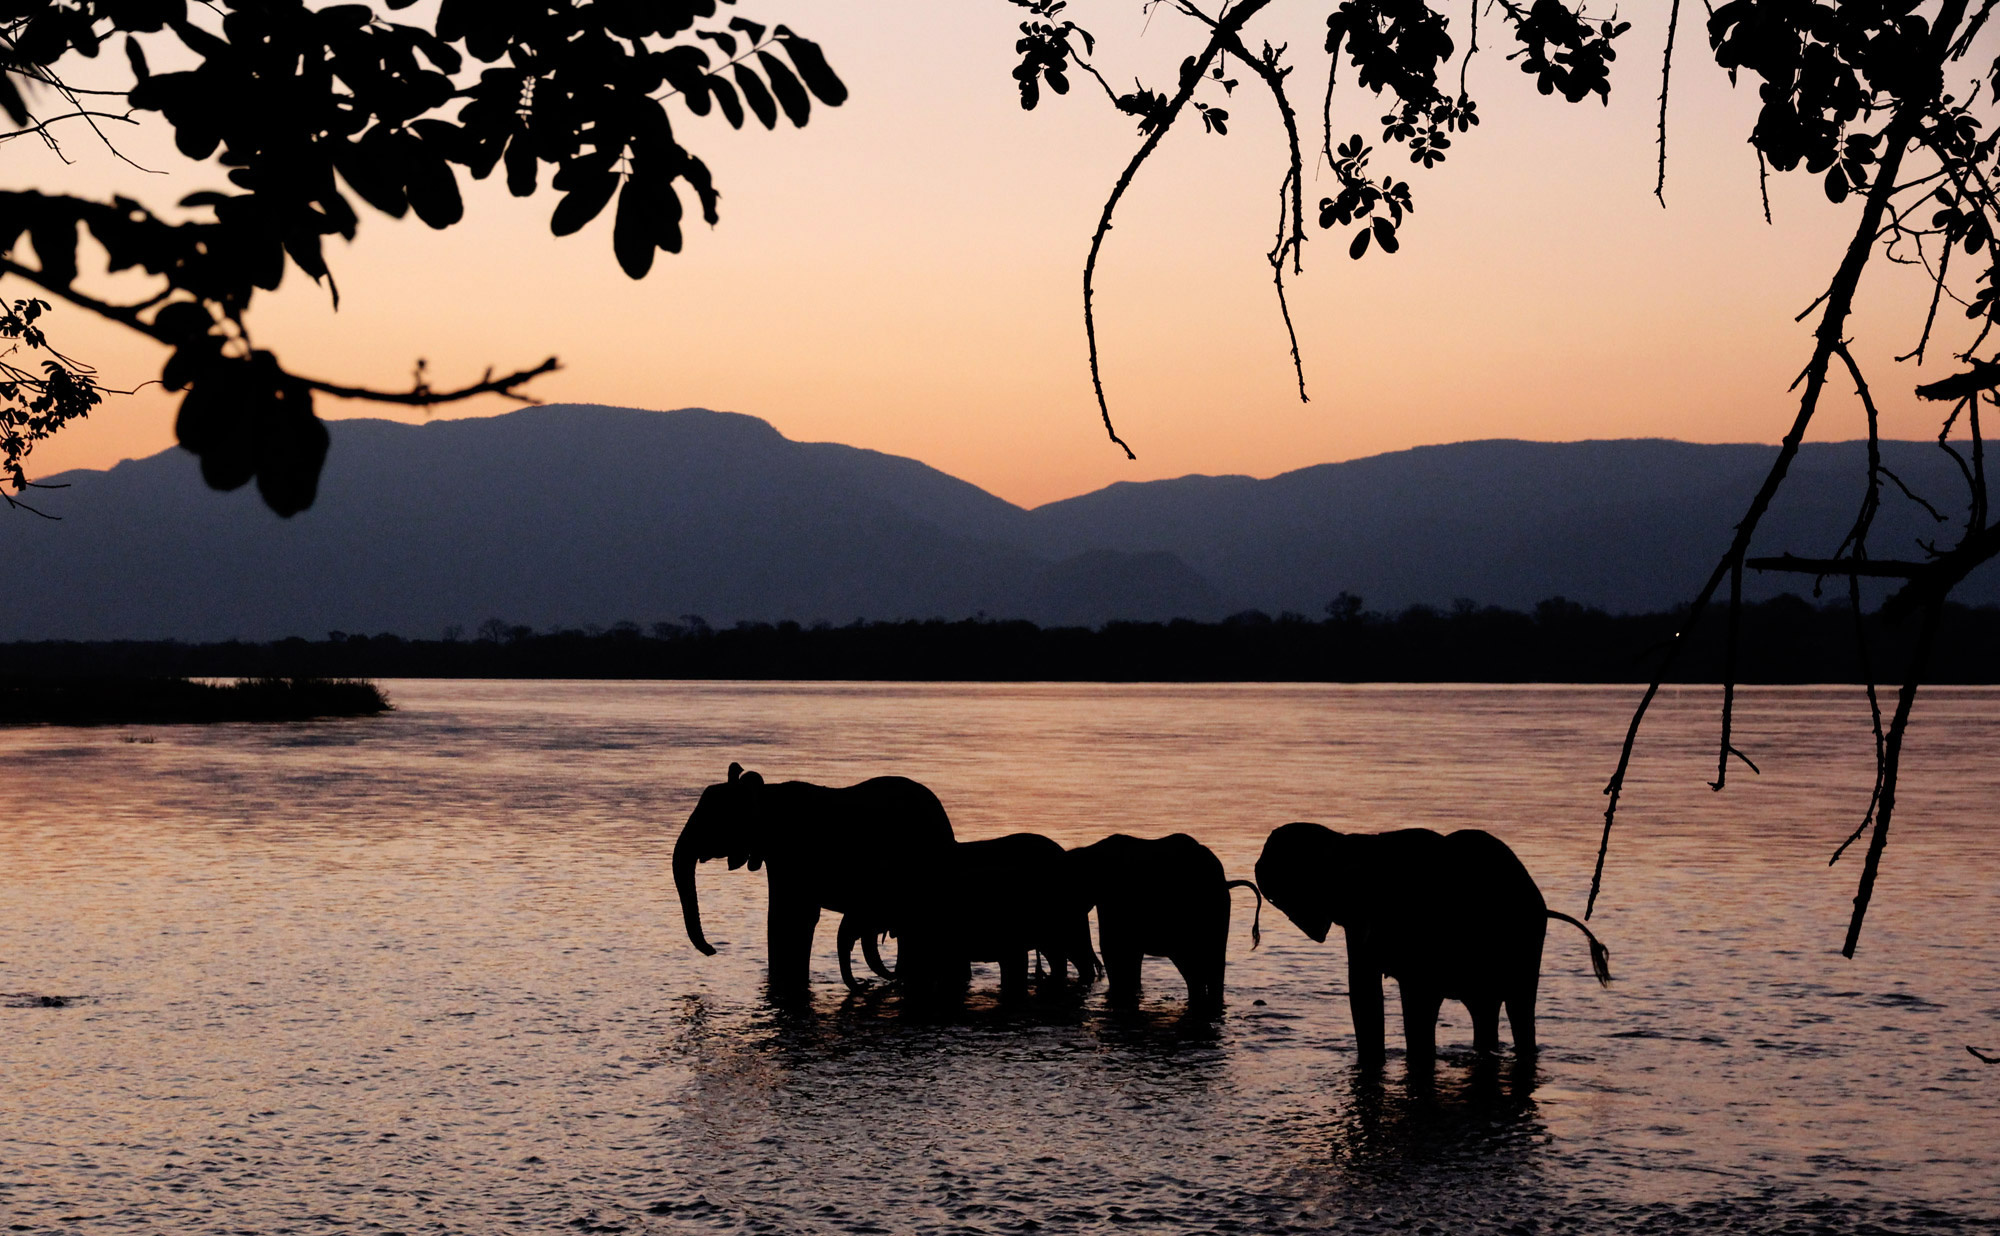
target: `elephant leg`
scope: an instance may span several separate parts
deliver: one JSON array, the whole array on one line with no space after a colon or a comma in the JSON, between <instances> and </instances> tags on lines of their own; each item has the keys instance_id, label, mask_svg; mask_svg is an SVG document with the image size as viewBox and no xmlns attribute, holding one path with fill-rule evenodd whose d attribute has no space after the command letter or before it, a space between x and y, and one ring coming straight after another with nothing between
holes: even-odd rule
<instances>
[{"instance_id":1,"label":"elephant leg","mask_svg":"<svg viewBox=\"0 0 2000 1236\"><path fill-rule=\"evenodd\" d=\"M1108 944L1103 946L1103 962L1108 982L1109 998L1115 1002L1129 1003L1137 1001L1140 995L1142 955L1137 948Z\"/></svg>"},{"instance_id":2,"label":"elephant leg","mask_svg":"<svg viewBox=\"0 0 2000 1236\"><path fill-rule=\"evenodd\" d=\"M1358 1063L1362 1068L1379 1068L1386 1059L1382 974L1365 947L1359 945L1353 932L1347 934L1349 1002L1356 1040Z\"/></svg>"},{"instance_id":3,"label":"elephant leg","mask_svg":"<svg viewBox=\"0 0 2000 1236\"><path fill-rule=\"evenodd\" d=\"M838 926L837 949L840 975L844 984L852 991L860 991L863 985L854 975L851 963L851 952L857 937L866 937L859 929L854 915L848 914L842 917Z\"/></svg>"},{"instance_id":4,"label":"elephant leg","mask_svg":"<svg viewBox=\"0 0 2000 1236\"><path fill-rule=\"evenodd\" d=\"M1482 1053L1497 1053L1499 1049L1498 1024L1501 1002L1500 998L1493 996L1479 996L1466 999L1465 1003L1473 1023L1475 1050Z\"/></svg>"},{"instance_id":5,"label":"elephant leg","mask_svg":"<svg viewBox=\"0 0 2000 1236\"><path fill-rule=\"evenodd\" d=\"M1186 953L1172 954L1170 958L1187 984L1187 1001L1190 1008L1215 1008L1221 1005L1221 990L1220 959L1205 952L1191 956Z\"/></svg>"},{"instance_id":6,"label":"elephant leg","mask_svg":"<svg viewBox=\"0 0 2000 1236\"><path fill-rule=\"evenodd\" d=\"M767 968L768 982L773 990L785 992L803 991L809 988L810 962L813 936L821 911L817 902L787 894L775 887L771 891L767 914Z\"/></svg>"},{"instance_id":7,"label":"elephant leg","mask_svg":"<svg viewBox=\"0 0 2000 1236\"><path fill-rule=\"evenodd\" d=\"M1515 990L1505 1001L1517 1057L1525 1059L1537 1053L1536 1018L1537 982L1530 982ZM1497 1023L1494 1034L1497 1046Z\"/></svg>"},{"instance_id":8,"label":"elephant leg","mask_svg":"<svg viewBox=\"0 0 2000 1236\"><path fill-rule=\"evenodd\" d=\"M1027 990L1028 970L1028 948L1004 953L1000 960L1002 980L1001 995L1003 1001L1017 1000L1025 996Z\"/></svg>"},{"instance_id":9,"label":"elephant leg","mask_svg":"<svg viewBox=\"0 0 2000 1236\"><path fill-rule=\"evenodd\" d=\"M1406 1045L1406 1066L1411 1070L1428 1069L1435 1061L1436 1024L1442 1001L1438 993L1420 984L1406 983L1399 981Z\"/></svg>"},{"instance_id":10,"label":"elephant leg","mask_svg":"<svg viewBox=\"0 0 2000 1236\"><path fill-rule=\"evenodd\" d=\"M879 977L886 979L894 979L895 971L886 967L879 951L879 933L871 930L861 934L861 945L864 959L870 970Z\"/></svg>"},{"instance_id":11,"label":"elephant leg","mask_svg":"<svg viewBox=\"0 0 2000 1236\"><path fill-rule=\"evenodd\" d=\"M1536 1009L1541 955L1545 940L1545 923L1537 923L1523 949L1505 1002L1517 1055L1521 1059L1531 1058L1537 1052Z\"/></svg>"}]
</instances>

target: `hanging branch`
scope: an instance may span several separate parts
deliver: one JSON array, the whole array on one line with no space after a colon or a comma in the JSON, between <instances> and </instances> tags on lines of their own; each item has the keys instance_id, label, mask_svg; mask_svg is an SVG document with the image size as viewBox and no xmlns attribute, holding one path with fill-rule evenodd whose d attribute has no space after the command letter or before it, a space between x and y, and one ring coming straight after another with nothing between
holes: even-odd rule
<instances>
[{"instance_id":1,"label":"hanging branch","mask_svg":"<svg viewBox=\"0 0 2000 1236\"><path fill-rule=\"evenodd\" d=\"M1727 615L1723 678L1724 695L1721 716L1717 774L1710 786L1712 791L1719 792L1725 788L1729 759L1733 754L1756 772L1756 765L1732 745L1733 710L1736 687L1736 671L1740 632L1743 563L1739 560L1729 572L1730 590Z\"/></svg>"},{"instance_id":2,"label":"hanging branch","mask_svg":"<svg viewBox=\"0 0 2000 1236\"><path fill-rule=\"evenodd\" d=\"M1679 0L1672 0L1669 16L1668 29L1663 56L1661 93L1659 97L1658 138L1658 170L1654 193L1663 209L1667 204L1664 195L1667 153L1667 114L1672 57L1678 22Z\"/></svg>"},{"instance_id":3,"label":"hanging branch","mask_svg":"<svg viewBox=\"0 0 2000 1236\"><path fill-rule=\"evenodd\" d=\"M1824 299L1825 304L1812 357L1799 379L1804 385L1798 412L1765 479L1737 528L1731 545L1691 605L1683 629L1668 646L1655 677L1636 708L1615 770L1603 792L1609 799L1585 917L1589 918L1600 890L1609 839L1637 735L1650 704L1684 648L1686 635L1699 619L1725 577L1745 564L1749 543L1789 469L1817 409L1831 359L1842 344L1843 331L1859 281L1885 217L1903 158L1915 137L1934 95L1900 104L1885 132L1880 168L1864 202L1862 214ZM1963 11L1963 0L1949 0L1936 28L1945 39Z\"/></svg>"},{"instance_id":4,"label":"hanging branch","mask_svg":"<svg viewBox=\"0 0 2000 1236\"><path fill-rule=\"evenodd\" d=\"M1152 120L1151 132L1119 177L1105 205L1090 245L1083 275L1085 325L1093 387L1102 420L1110 439L1125 451L1128 459L1137 459L1131 448L1116 432L1110 416L1101 378L1099 349L1095 330L1094 303L1094 274L1105 236L1111 228L1113 213L1139 169L1150 156L1185 107L1202 78L1230 40L1235 39L1245 23L1269 4L1269 0L1248 0L1216 22L1208 43L1191 65L1184 65L1179 90Z\"/></svg>"},{"instance_id":5,"label":"hanging branch","mask_svg":"<svg viewBox=\"0 0 2000 1236\"><path fill-rule=\"evenodd\" d=\"M1279 110L1287 136L1289 165L1280 187L1281 212L1275 245L1266 258L1272 266L1275 288L1287 333L1301 403L1309 402L1296 332L1291 319L1284 284L1284 266L1287 255L1291 257L1295 274L1302 273L1302 248L1304 243L1301 144L1296 115L1283 84L1291 70L1277 65L1284 48L1273 49L1266 43L1261 56L1251 56L1237 33L1229 33L1224 51L1243 61L1266 84ZM1182 10L1213 27L1215 23L1190 5L1183 3Z\"/></svg>"},{"instance_id":6,"label":"hanging branch","mask_svg":"<svg viewBox=\"0 0 2000 1236\"><path fill-rule=\"evenodd\" d=\"M1859 569L1847 571L1850 607L1853 618L1858 662L1870 710L1875 756L1875 774L1869 802L1861 822L1830 858L1829 866L1835 865L1847 849L1868 829L1880 804L1886 772L1886 750L1881 709L1870 658L1862 606ZM1835 554L1836 560L1851 547L1853 561L1860 562L1867 558L1867 538L1879 508L1882 473L1879 439L1879 413L1865 378L1845 343L1837 351L1854 382L1867 420L1867 479L1862 503L1854 525Z\"/></svg>"},{"instance_id":7,"label":"hanging branch","mask_svg":"<svg viewBox=\"0 0 2000 1236\"><path fill-rule=\"evenodd\" d=\"M1843 957L1853 957L1875 884L1895 805L1898 773L1903 742L1919 685L1933 647L1944 601L1940 595L1926 603L1919 635L1905 681L1899 691L1897 707L1887 734L1874 827L1856 895L1853 900L1854 907L1842 951Z\"/></svg>"}]
</instances>

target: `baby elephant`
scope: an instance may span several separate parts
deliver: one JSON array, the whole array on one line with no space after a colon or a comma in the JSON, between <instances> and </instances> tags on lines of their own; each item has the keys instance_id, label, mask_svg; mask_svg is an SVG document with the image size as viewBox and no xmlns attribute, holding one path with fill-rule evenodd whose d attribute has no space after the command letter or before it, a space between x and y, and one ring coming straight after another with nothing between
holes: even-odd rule
<instances>
[{"instance_id":1,"label":"baby elephant","mask_svg":"<svg viewBox=\"0 0 2000 1236\"><path fill-rule=\"evenodd\" d=\"M1463 830L1444 835L1423 828L1375 834L1343 834L1313 823L1289 823L1271 832L1256 867L1257 881L1270 900L1310 938L1323 943L1335 923L1344 928L1348 957L1350 1004L1360 1064L1379 1067L1385 1057L1382 977L1394 977L1400 986L1408 1064L1419 1068L1434 1060L1436 1019L1443 999L1461 1000L1472 1016L1476 1049L1498 1051L1498 1010L1505 1004L1518 1055L1526 1057L1536 1050L1535 1009L1546 923L1550 917L1574 924L1588 936L1596 977L1609 983L1608 952L1580 921L1548 909L1532 877L1507 845L1482 830Z\"/></svg>"},{"instance_id":2,"label":"baby elephant","mask_svg":"<svg viewBox=\"0 0 2000 1236\"><path fill-rule=\"evenodd\" d=\"M1138 999L1142 956L1165 956L1173 962L1187 983L1189 1006L1211 1009L1221 1006L1231 903L1229 889L1245 886L1258 896L1257 917L1253 921L1253 946L1260 938L1262 894L1250 880L1226 880L1221 862L1211 850L1186 833L1151 839L1118 834L1068 853L1087 904L1097 907L1100 945L1113 1002Z\"/></svg>"},{"instance_id":3,"label":"baby elephant","mask_svg":"<svg viewBox=\"0 0 2000 1236\"><path fill-rule=\"evenodd\" d=\"M937 995L963 985L972 961L999 962L1004 1000L1025 994L1030 952L1041 951L1058 979L1067 977L1067 966L1074 963L1084 984L1093 980L1096 968L1088 931L1088 903L1081 899L1065 850L1054 840L1034 833L1019 833L994 839L956 844L941 854L911 892L911 914L899 928L898 979L906 988ZM848 948L856 937L868 939L877 924L844 921L840 931L843 972L849 971ZM877 958L869 957L870 966L881 972Z\"/></svg>"}]
</instances>

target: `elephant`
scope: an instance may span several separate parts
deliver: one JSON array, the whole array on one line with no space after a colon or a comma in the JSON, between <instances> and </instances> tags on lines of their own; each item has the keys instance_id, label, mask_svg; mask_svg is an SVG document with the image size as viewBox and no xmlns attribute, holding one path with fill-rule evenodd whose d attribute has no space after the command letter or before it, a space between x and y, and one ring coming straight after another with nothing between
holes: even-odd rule
<instances>
[{"instance_id":1,"label":"elephant","mask_svg":"<svg viewBox=\"0 0 2000 1236\"><path fill-rule=\"evenodd\" d=\"M872 972L883 979L895 979L895 972L887 967L880 956L878 941L887 930L885 926L864 924L859 916L851 913L843 915L838 928L838 954L840 971L843 982L851 991L861 990L865 984L855 978L852 966L852 949L857 940L861 945L865 962Z\"/></svg>"},{"instance_id":2,"label":"elephant","mask_svg":"<svg viewBox=\"0 0 2000 1236\"><path fill-rule=\"evenodd\" d=\"M1033 833L1018 833L988 840L959 843L941 855L916 892L911 912L898 930L899 952L896 975L905 988L921 995L940 995L964 983L972 960L1000 963L1003 1001L1026 994L1029 952L1040 951L1057 980L1067 979L1067 965L1074 964L1084 985L1094 981L1096 966L1089 935L1088 905L1079 894L1065 849L1052 839ZM843 950L856 934L866 938L879 924L856 915L842 927Z\"/></svg>"},{"instance_id":3,"label":"elephant","mask_svg":"<svg viewBox=\"0 0 2000 1236\"><path fill-rule=\"evenodd\" d=\"M1231 906L1230 889L1247 887L1258 897L1252 947L1261 939L1262 894L1251 880L1226 880L1222 864L1212 850L1185 833L1145 839L1121 833L1070 851L1068 857L1086 900L1097 909L1099 942L1113 1002L1132 1002L1139 997L1142 956L1164 956L1173 962L1187 983L1189 1008L1220 1008Z\"/></svg>"},{"instance_id":4,"label":"elephant","mask_svg":"<svg viewBox=\"0 0 2000 1236\"><path fill-rule=\"evenodd\" d=\"M1256 867L1257 880L1267 898L1311 939L1322 943L1335 923L1343 927L1347 943L1350 1008L1362 1067L1380 1067L1385 1057L1382 977L1394 977L1400 986L1408 1064L1421 1069L1434 1061L1436 1020L1443 999L1462 1001L1473 1019L1476 1050L1498 1051L1498 1011L1505 1004L1518 1058L1525 1060L1536 1052L1535 1009L1546 923L1551 917L1577 926L1588 937L1593 969L1600 983L1609 984L1608 951L1582 922L1548 908L1532 877L1506 843L1481 830L1460 830L1445 836L1426 828L1373 834L1343 834L1315 823L1286 823L1270 833Z\"/></svg>"},{"instance_id":5,"label":"elephant","mask_svg":"<svg viewBox=\"0 0 2000 1236\"><path fill-rule=\"evenodd\" d=\"M772 990L791 994L808 988L812 939L822 908L896 928L910 910L920 874L934 870L955 843L949 819L936 795L921 784L903 777L878 777L848 787L826 787L799 781L766 784L760 775L731 762L727 780L705 788L673 850L673 873L690 942L705 956L716 952L703 933L695 876L697 863L726 857L730 869L769 867L769 903L767 919L768 979Z\"/></svg>"}]
</instances>

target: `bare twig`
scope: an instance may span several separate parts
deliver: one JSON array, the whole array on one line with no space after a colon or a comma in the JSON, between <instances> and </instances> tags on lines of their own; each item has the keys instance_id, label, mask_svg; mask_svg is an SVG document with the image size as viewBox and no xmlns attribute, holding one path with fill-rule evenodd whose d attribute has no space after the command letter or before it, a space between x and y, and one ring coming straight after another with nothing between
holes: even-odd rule
<instances>
[{"instance_id":1,"label":"bare twig","mask_svg":"<svg viewBox=\"0 0 2000 1236\"><path fill-rule=\"evenodd\" d=\"M1664 209L1666 205L1664 194L1667 154L1667 115L1672 56L1678 21L1679 0L1672 0L1669 15L1669 25L1663 55L1662 78L1662 88L1659 100L1658 133L1658 168L1655 195Z\"/></svg>"},{"instance_id":2,"label":"bare twig","mask_svg":"<svg viewBox=\"0 0 2000 1236\"><path fill-rule=\"evenodd\" d=\"M1113 214L1140 167L1149 158L1186 104L1205 73L1229 41L1235 38L1245 23L1268 4L1270 0L1248 0L1214 24L1214 31L1202 53L1184 70L1181 84L1143 143L1119 177L1105 205L1088 251L1083 278L1085 324L1094 394L1109 438L1126 452L1128 459L1137 459L1130 447L1114 430L1103 388L1094 315L1094 274L1104 239L1111 228Z\"/></svg>"},{"instance_id":3,"label":"bare twig","mask_svg":"<svg viewBox=\"0 0 2000 1236\"><path fill-rule=\"evenodd\" d=\"M537 399L523 394L516 389L535 378L562 368L556 357L549 357L535 367L496 378L489 369L481 381L450 391L433 391L419 379L411 391L397 392L341 385L314 379L302 379L311 389L340 398L413 406L430 406L457 401L483 394L498 394L528 404L539 403Z\"/></svg>"},{"instance_id":4,"label":"bare twig","mask_svg":"<svg viewBox=\"0 0 2000 1236\"><path fill-rule=\"evenodd\" d=\"M1815 334L1816 343L1812 358L1800 376L1805 386L1797 413L1766 478L1735 531L1734 540L1691 605L1681 635L1696 623L1726 576L1744 565L1749 543L1789 469L1817 407L1834 351L1840 344L1862 271L1871 255L1901 162L1920 128L1930 100L1908 100L1896 113L1884 131L1884 149L1876 182L1869 189L1860 220L1824 298L1825 310ZM1604 791L1608 799L1601 843L1585 917L1589 918L1601 886L1603 865L1634 743L1648 708L1684 646L1684 639L1676 639L1664 656L1656 677L1637 706L1616 768ZM1948 0L1936 30L1953 30L1963 11L1964 0Z\"/></svg>"},{"instance_id":5,"label":"bare twig","mask_svg":"<svg viewBox=\"0 0 2000 1236\"><path fill-rule=\"evenodd\" d=\"M0 144L24 136L46 134L50 126L64 120L91 117L106 119L134 125L139 124L127 113L114 113L80 110L35 122L15 130L0 133Z\"/></svg>"},{"instance_id":6,"label":"bare twig","mask_svg":"<svg viewBox=\"0 0 2000 1236\"><path fill-rule=\"evenodd\" d=\"M1905 681L1899 691L1897 708L1886 736L1880 791L1872 836L1855 898L1853 911L1842 950L1843 956L1851 958L1854 954L1877 877L1894 810L1901 751L1914 701L1934 643L1942 607L1942 596L1926 604L1922 625Z\"/></svg>"},{"instance_id":7,"label":"bare twig","mask_svg":"<svg viewBox=\"0 0 2000 1236\"><path fill-rule=\"evenodd\" d=\"M527 403L538 402L515 389L534 378L560 369L560 363L553 356L536 366L495 379L490 368L482 381L451 391L433 391L420 384L409 391L385 391L364 387L342 385L316 379L300 378L310 389L341 398L413 406L432 406L486 394L498 394ZM5 257L0 257L0 274L14 274L70 302L165 344L174 345L175 338L141 318L136 309L104 302Z\"/></svg>"},{"instance_id":8,"label":"bare twig","mask_svg":"<svg viewBox=\"0 0 2000 1236\"><path fill-rule=\"evenodd\" d=\"M1886 770L1886 751L1881 709L1868 649L1860 586L1861 573L1857 566L1848 572L1850 610L1853 618L1858 662L1870 710L1875 754L1875 772L1871 796L1862 821L1830 858L1829 867L1837 863L1845 850L1867 830L1880 804ZM1867 538L1879 508L1882 473L1879 439L1880 416L1867 382L1850 350L1844 343L1837 351L1855 383L1857 394L1862 402L1867 422L1867 480L1862 503L1855 522L1835 555L1837 559L1851 544L1854 564L1867 560Z\"/></svg>"},{"instance_id":9,"label":"bare twig","mask_svg":"<svg viewBox=\"0 0 2000 1236\"><path fill-rule=\"evenodd\" d=\"M1280 187L1281 212L1275 245L1266 257L1273 269L1276 292L1287 333L1301 402L1309 402L1296 333L1289 310L1284 284L1284 263L1289 252L1295 273L1302 273L1303 218L1301 145L1296 115L1283 84L1291 70L1277 66L1283 49L1273 50L1266 44L1263 55L1252 57L1238 36L1231 33L1224 50L1242 60L1267 85L1280 112L1287 135L1289 167ZM1184 6L1197 18L1208 20L1190 7Z\"/></svg>"},{"instance_id":10,"label":"bare twig","mask_svg":"<svg viewBox=\"0 0 2000 1236\"><path fill-rule=\"evenodd\" d=\"M1849 574L1850 607L1854 622L1858 659L1870 709L1875 749L1876 770L1870 799L1862 820L1829 858L1829 867L1836 865L1845 852L1869 827L1880 804L1886 763L1885 739L1880 703L1868 651L1858 574Z\"/></svg>"},{"instance_id":11,"label":"bare twig","mask_svg":"<svg viewBox=\"0 0 2000 1236\"><path fill-rule=\"evenodd\" d=\"M1820 576L1846 574L1875 578L1912 578L1918 575L1927 564L1890 560L1874 560L1847 558L1807 559L1784 553L1776 557L1746 559L1744 565L1753 570L1787 572Z\"/></svg>"}]
</instances>

